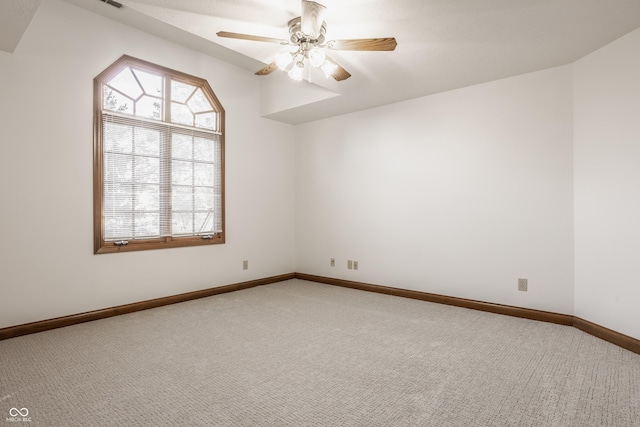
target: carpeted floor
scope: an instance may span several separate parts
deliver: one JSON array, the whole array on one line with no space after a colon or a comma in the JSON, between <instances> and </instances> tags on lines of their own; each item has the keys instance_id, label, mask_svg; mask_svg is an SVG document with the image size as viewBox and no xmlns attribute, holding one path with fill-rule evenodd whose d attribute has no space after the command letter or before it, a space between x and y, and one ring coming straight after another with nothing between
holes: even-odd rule
<instances>
[{"instance_id":1,"label":"carpeted floor","mask_svg":"<svg viewBox=\"0 0 640 427\"><path fill-rule=\"evenodd\" d=\"M0 342L0 422L7 425L56 426L490 426L640 426L640 356L568 327L297 280L293 280L11 339ZM28 408L29 424L10 417L11 408Z\"/></svg>"}]
</instances>

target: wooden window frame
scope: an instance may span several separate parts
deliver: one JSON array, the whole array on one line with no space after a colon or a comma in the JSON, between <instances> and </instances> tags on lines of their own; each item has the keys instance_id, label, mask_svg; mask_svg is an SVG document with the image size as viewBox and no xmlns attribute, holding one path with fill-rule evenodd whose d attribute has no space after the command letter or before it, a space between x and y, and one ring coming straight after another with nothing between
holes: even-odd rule
<instances>
[{"instance_id":1,"label":"wooden window frame","mask_svg":"<svg viewBox=\"0 0 640 427\"><path fill-rule=\"evenodd\" d=\"M225 153L225 111L218 99L206 80L126 55L124 55L94 78L94 156L93 160L94 176L93 194L94 216L94 253L99 254L182 247L186 247L221 244L225 243L225 169L224 165ZM192 85L200 88L215 110L217 118L217 128L220 147L219 170L221 221L221 231L214 234L183 236L165 236L156 238L136 239L131 239L124 241L105 240L104 223L104 192L103 133L103 116L104 96L103 85L115 77L126 67L132 67L156 74L162 74L165 82L163 97L165 116L158 124L170 127L174 125L170 118L170 98L168 88L171 79ZM133 121L137 118L132 116ZM194 127L195 132L199 129Z\"/></svg>"}]
</instances>

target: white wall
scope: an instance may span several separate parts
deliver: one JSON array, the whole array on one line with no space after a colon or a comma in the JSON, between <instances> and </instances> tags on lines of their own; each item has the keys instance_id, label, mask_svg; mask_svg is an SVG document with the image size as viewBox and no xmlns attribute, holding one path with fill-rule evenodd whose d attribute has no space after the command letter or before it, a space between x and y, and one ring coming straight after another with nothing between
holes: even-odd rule
<instances>
[{"instance_id":1,"label":"white wall","mask_svg":"<svg viewBox=\"0 0 640 427\"><path fill-rule=\"evenodd\" d=\"M640 54L640 30L637 30L574 63L575 205L575 315L590 321L640 339L640 176Z\"/></svg>"},{"instance_id":2,"label":"white wall","mask_svg":"<svg viewBox=\"0 0 640 427\"><path fill-rule=\"evenodd\" d=\"M297 129L296 158L296 219L297 271L307 273L569 314L573 312L572 147L572 101L571 66L565 66L301 125ZM529 292L517 292L517 277L529 278ZM347 270L346 259L359 260L359 271ZM331 256L338 260L335 269L328 266Z\"/></svg>"},{"instance_id":3,"label":"white wall","mask_svg":"<svg viewBox=\"0 0 640 427\"><path fill-rule=\"evenodd\" d=\"M159 39L57 0L44 0L14 54L0 52L0 213L0 328L45 319L295 271L293 212L294 208L294 127L259 118L259 88L251 73ZM226 110L226 195L227 243L222 245L116 254L94 255L92 239L92 78L123 54L127 54L207 79ZM242 259L250 260L250 270L242 271Z\"/></svg>"}]
</instances>

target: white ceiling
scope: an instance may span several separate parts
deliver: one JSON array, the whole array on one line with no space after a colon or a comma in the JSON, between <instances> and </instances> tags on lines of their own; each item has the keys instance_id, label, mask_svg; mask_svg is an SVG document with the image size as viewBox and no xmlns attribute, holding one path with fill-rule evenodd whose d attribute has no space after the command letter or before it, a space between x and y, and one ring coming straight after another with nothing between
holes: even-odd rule
<instances>
[{"instance_id":1,"label":"white ceiling","mask_svg":"<svg viewBox=\"0 0 640 427\"><path fill-rule=\"evenodd\" d=\"M39 5L41 0L0 0L0 50L12 53L15 49Z\"/></svg>"},{"instance_id":2,"label":"white ceiling","mask_svg":"<svg viewBox=\"0 0 640 427\"><path fill-rule=\"evenodd\" d=\"M394 36L399 44L393 52L332 52L330 56L353 75L342 83L320 78L312 83L290 81L280 70L261 78L264 96L273 96L272 100L263 101L263 113L266 117L289 123L300 123L552 67L570 63L624 35L640 26L640 0L317 0L326 6L327 40ZM117 0L126 7L117 9L98 0L64 0L71 3L154 34L199 50L253 72L272 61L275 53L283 50L282 45L217 37L215 33L222 30L285 39L288 35L287 21L300 15L300 0ZM33 0L2 0L0 12L6 18L6 3L40 3Z\"/></svg>"}]
</instances>

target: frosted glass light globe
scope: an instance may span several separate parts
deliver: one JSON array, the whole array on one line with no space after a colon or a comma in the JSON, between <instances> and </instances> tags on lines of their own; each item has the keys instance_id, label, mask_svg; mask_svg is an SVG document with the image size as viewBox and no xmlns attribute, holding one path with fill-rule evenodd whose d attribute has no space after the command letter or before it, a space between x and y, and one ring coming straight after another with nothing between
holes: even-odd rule
<instances>
[{"instance_id":1,"label":"frosted glass light globe","mask_svg":"<svg viewBox=\"0 0 640 427\"><path fill-rule=\"evenodd\" d=\"M291 63L293 59L291 54L288 52L280 52L282 53L277 53L275 56L275 62L279 69L284 71Z\"/></svg>"},{"instance_id":2,"label":"frosted glass light globe","mask_svg":"<svg viewBox=\"0 0 640 427\"><path fill-rule=\"evenodd\" d=\"M314 67L319 67L325 62L326 56L324 52L320 49L318 48L314 48L309 51L308 57L310 64Z\"/></svg>"},{"instance_id":3,"label":"frosted glass light globe","mask_svg":"<svg viewBox=\"0 0 640 427\"><path fill-rule=\"evenodd\" d=\"M297 62L288 73L289 77L296 81L298 81L302 80L304 65L302 62Z\"/></svg>"},{"instance_id":4,"label":"frosted glass light globe","mask_svg":"<svg viewBox=\"0 0 640 427\"><path fill-rule=\"evenodd\" d=\"M321 66L321 68L327 78L333 75L333 73L337 70L338 66L334 63L329 61L325 61Z\"/></svg>"}]
</instances>

